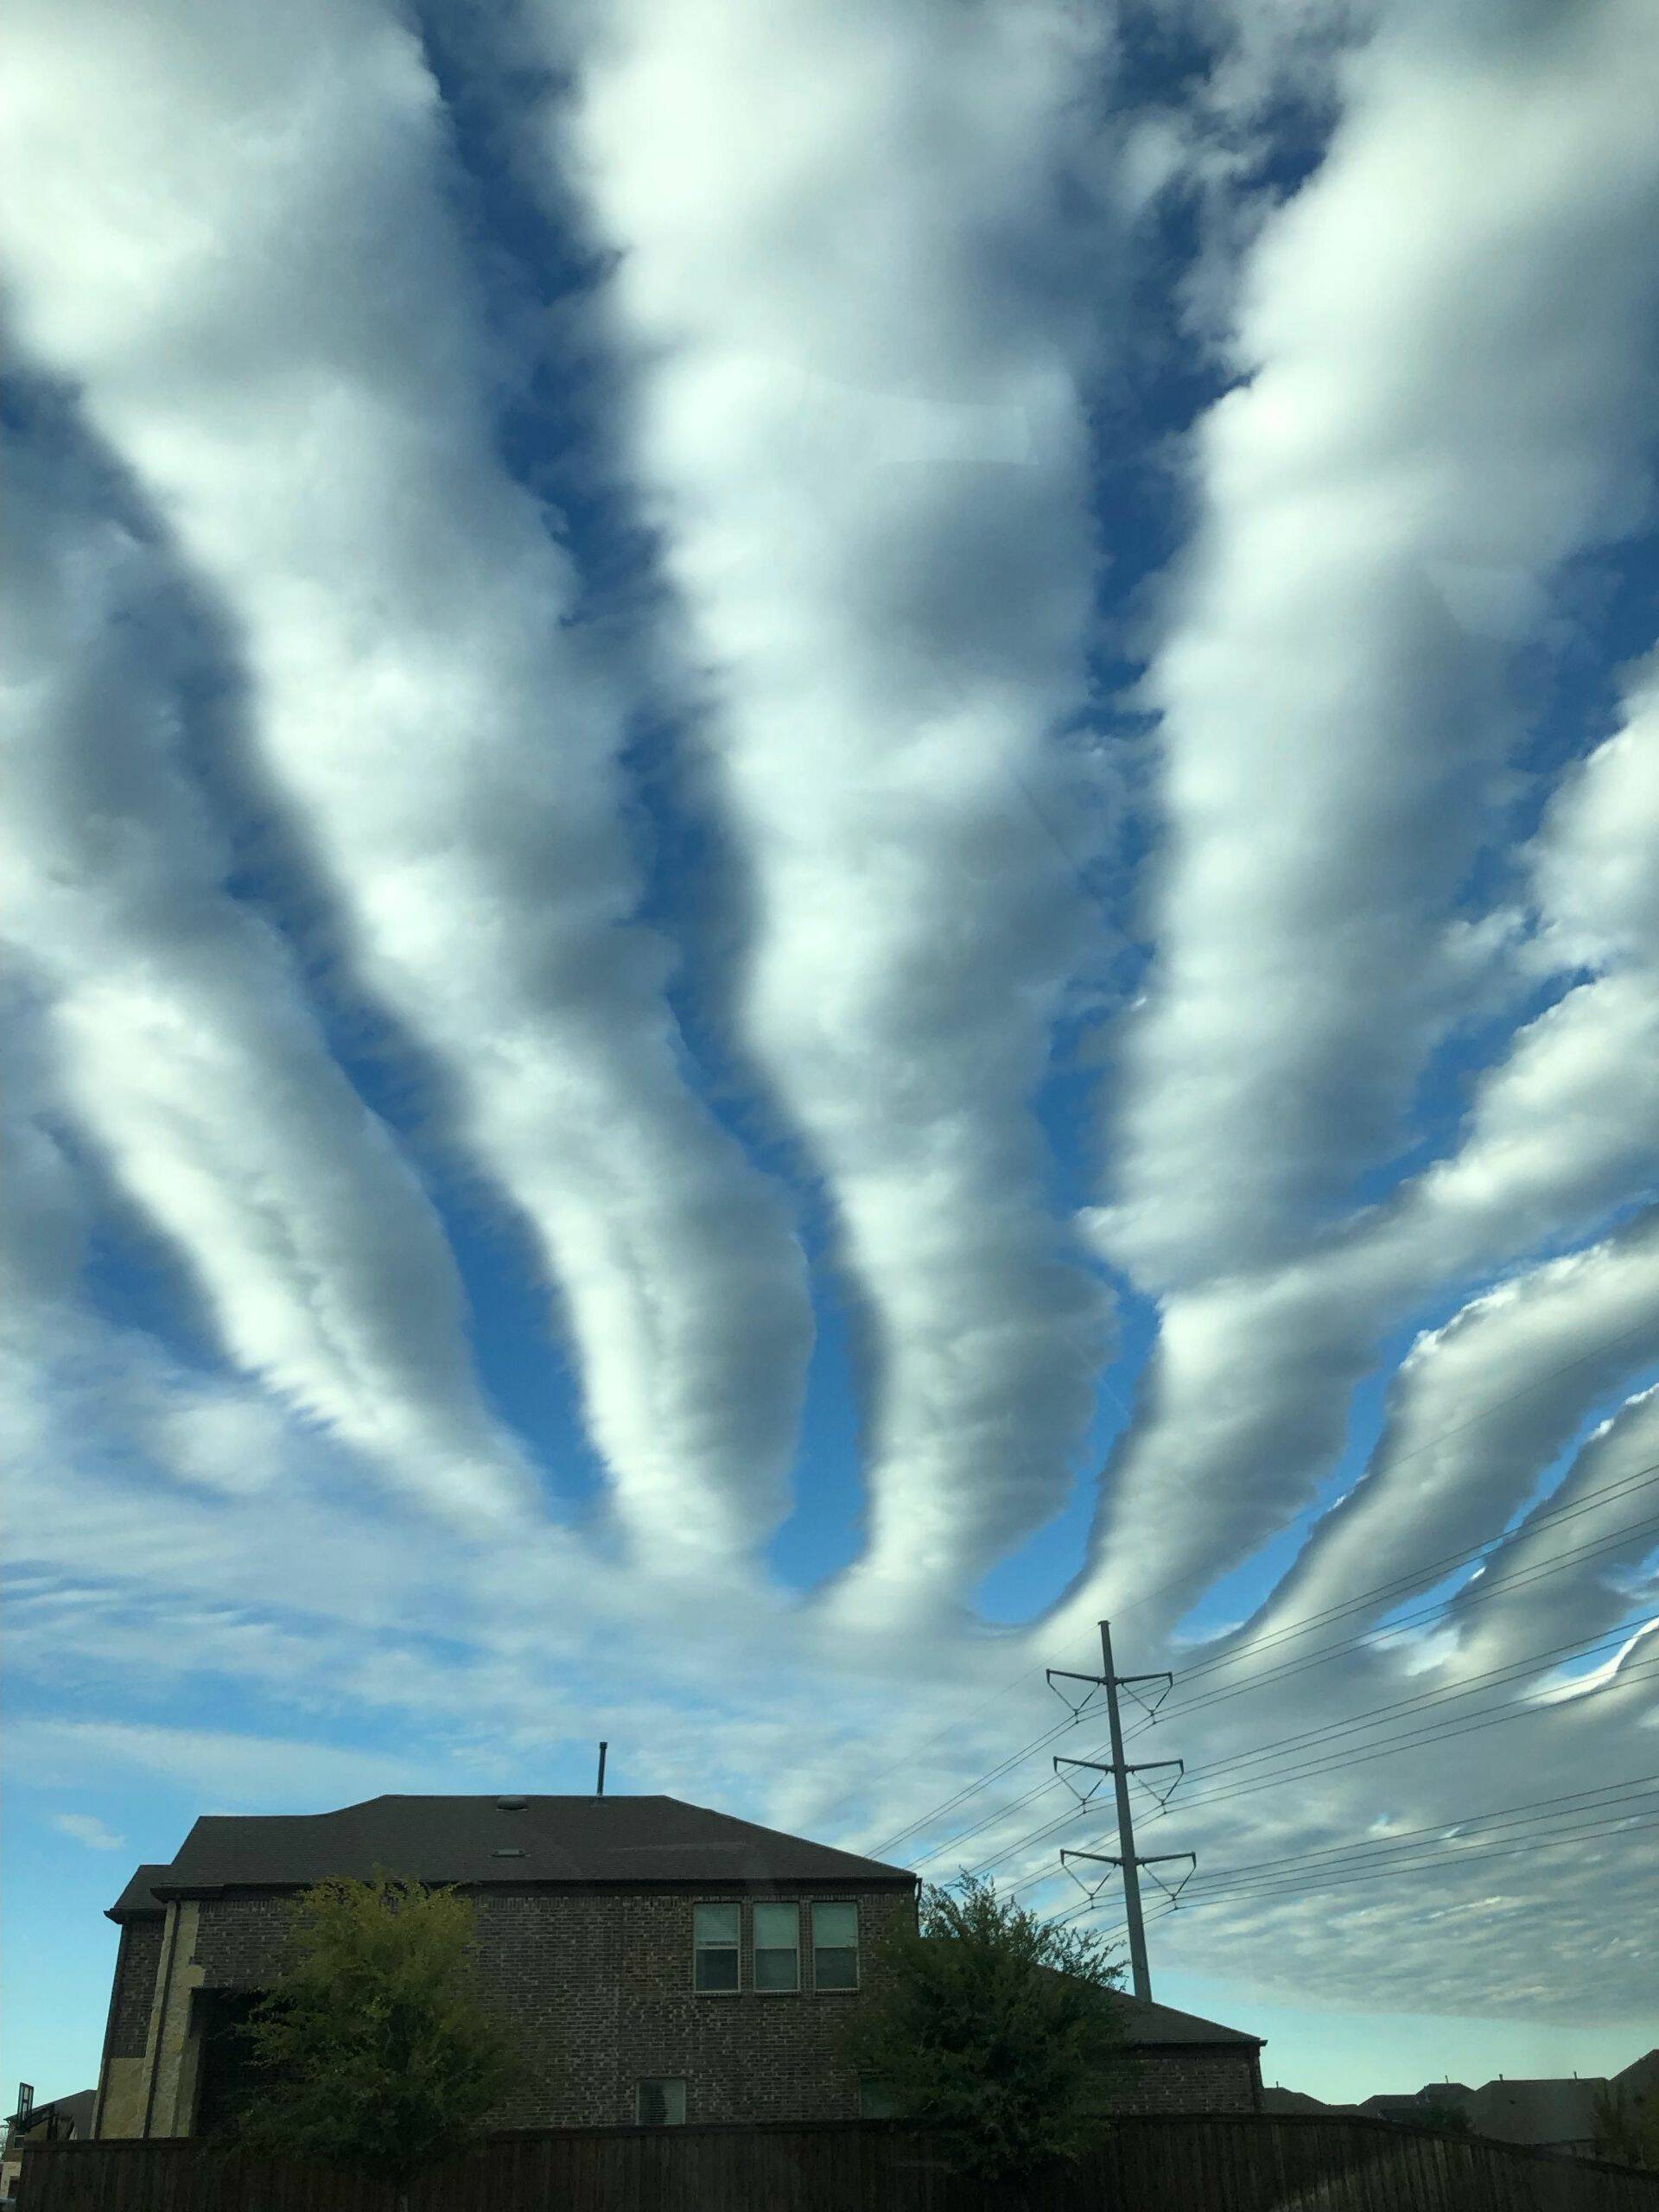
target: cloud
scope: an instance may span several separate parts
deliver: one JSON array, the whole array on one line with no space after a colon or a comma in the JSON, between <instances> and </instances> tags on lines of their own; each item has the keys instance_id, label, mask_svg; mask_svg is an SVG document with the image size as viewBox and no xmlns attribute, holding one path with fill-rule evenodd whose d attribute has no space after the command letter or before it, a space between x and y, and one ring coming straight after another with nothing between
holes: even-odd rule
<instances>
[{"instance_id":1,"label":"cloud","mask_svg":"<svg viewBox=\"0 0 1659 2212\"><path fill-rule=\"evenodd\" d=\"M52 1824L60 1832L94 1850L125 1850L126 1838L111 1831L101 1820L93 1815L67 1812L54 1815Z\"/></svg>"},{"instance_id":2,"label":"cloud","mask_svg":"<svg viewBox=\"0 0 1659 2212\"><path fill-rule=\"evenodd\" d=\"M10 1756L19 1773L41 1783L85 1772L88 1765L152 1776L202 1794L205 1799L244 1809L330 1809L336 1804L388 1791L419 1791L423 1770L416 1763L317 1742L262 1737L228 1731L30 1717L14 1721Z\"/></svg>"},{"instance_id":3,"label":"cloud","mask_svg":"<svg viewBox=\"0 0 1659 2212\"><path fill-rule=\"evenodd\" d=\"M1659 1105L1659 947L1630 848L1641 851L1659 798L1659 726L1645 670L1632 674L1616 734L1566 774L1523 860L1532 936L1523 957L1535 972L1589 974L1518 1030L1475 1080L1463 1125L1446 1154L1300 1252L1231 1276L1224 1270L1166 1295L1136 1415L1106 1471L1089 1566L1055 1618L1077 1629L1148 1585L1163 1586L1154 1611L1173 1618L1211 1575L1240 1560L1304 1507L1344 1447L1351 1394L1376 1359L1383 1338L1419 1310L1544 1251L1572 1244L1656 1191L1653 1128ZM1097 1226L1109 1250L1115 1236L1109 1219Z\"/></svg>"},{"instance_id":4,"label":"cloud","mask_svg":"<svg viewBox=\"0 0 1659 2212\"><path fill-rule=\"evenodd\" d=\"M387 1015L432 1077L433 1114L443 1134L524 1217L578 1351L587 1414L631 1537L665 1567L751 1548L781 1510L810 1335L803 1264L783 1203L690 1094L665 997L669 949L637 920L641 884L621 815L622 704L571 639L572 574L543 513L498 461L491 404L499 371L454 217L446 118L416 41L395 12L353 0L273 11L245 1L126 16L115 34L97 6L29 7L11 20L12 163L4 226L21 329L41 361L81 383L87 411L238 626L251 695L250 746L334 918L329 964L343 988ZM220 1204L232 1163L201 1176L201 1203Z\"/></svg>"},{"instance_id":5,"label":"cloud","mask_svg":"<svg viewBox=\"0 0 1659 2212\"><path fill-rule=\"evenodd\" d=\"M110 487L67 424L44 409L12 448L2 637L8 671L0 705L9 793L3 846L10 889L5 925L16 988L36 1002L35 1112L56 1113L104 1155L118 1185L177 1245L232 1357L303 1414L365 1451L390 1480L446 1513L517 1517L532 1506L533 1487L519 1449L485 1405L471 1366L461 1286L435 1209L383 1126L365 1109L330 1056L281 943L225 889L233 861L182 760L183 612L160 552L110 513ZM234 1484L264 1461L273 1410L211 1419L200 1402L180 1430L176 1446L207 1481ZM40 1218L19 1224L18 1252L49 1232Z\"/></svg>"},{"instance_id":6,"label":"cloud","mask_svg":"<svg viewBox=\"0 0 1659 2212\"><path fill-rule=\"evenodd\" d=\"M1458 1636L1459 1663L1471 1673L1506 1663L1524 1649L1550 1649L1601 1633L1638 1609L1655 1585L1650 1569L1643 1581L1642 1568L1659 1547L1659 1387L1640 1393L1596 1428L1560 1482L1488 1559L1485 1574L1458 1596L1448 1618ZM1567 1550L1583 1548L1580 1563L1545 1573Z\"/></svg>"},{"instance_id":7,"label":"cloud","mask_svg":"<svg viewBox=\"0 0 1659 2212\"><path fill-rule=\"evenodd\" d=\"M580 188L613 278L561 303L621 328L635 360L607 396L645 521L661 535L667 615L646 643L682 685L680 763L664 818L689 796L730 881L651 881L652 911L709 895L738 928L677 974L643 901L620 749L635 690L543 511L503 471L498 404L535 378L535 313L486 297L470 92L447 113L403 16L339 1L13 15L16 175L0 200L31 355L80 397L16 445L22 706L52 737L17 776L34 872L18 912L8 1365L0 1413L12 1430L11 1754L20 1772L93 1802L114 1771L162 1803L313 1810L383 1789L587 1787L600 1735L613 1777L870 1848L1013 1752L1009 1772L894 1854L941 1846L930 1870L1006 1846L1058 1901L1061 1842L1110 1847L1099 1804L1033 1835L1065 1801L1052 1748L1097 1755L1094 1716L1017 1757L1062 1712L1044 1666L1089 1668L1098 1612L1121 1606L1124 1664L1181 1669L1154 1748L1189 1764L1145 1847L1197 1849L1217 1903L1158 1923L1165 1967L1369 2009L1633 2018L1648 2004L1652 1840L1633 1828L1489 1864L1224 1907L1225 1878L1249 1862L1567 1796L1630 1770L1651 1642L1630 1642L1655 1607L1644 1499L1654 1423L1637 1328L1651 1312L1656 947L1647 852L1654 839L1652 666L1627 677L1614 734L1563 775L1487 913L1464 894L1463 864L1507 818L1500 672L1548 612L1551 565L1618 518L1631 464L1643 311L1612 261L1649 220L1646 140L1626 136L1642 30L1628 3L1539 22L1400 9L1364 50L1243 9L1232 78L1192 96L1214 111L1125 153L1095 97L1109 84L1094 19L1045 6L779 14L699 1L507 22L477 100L562 212ZM1054 1190L1075 1163L1052 1156L1030 1101L1104 965L1074 872L1102 841L1104 771L1070 731L1087 692L1098 524L1078 393L1082 326L1125 306L1122 226L1173 164L1215 159L1245 237L1269 198L1271 115L1342 91L1334 159L1287 212L1262 219L1236 290L1249 376L1195 447L1207 505L1163 632L1171 833L1147 870L1166 954L1118 1079L1128 1086L1103 1251L1163 1294L1134 1425L1113 1460L1088 1573L1063 1608L992 1633L950 1609L1065 1493L1106 1332L1103 1295ZM389 1030L460 1173L530 1221L633 1548L473 1512L435 1543L425 1503L461 1500L467 1472L517 1478L515 1443L483 1401L442 1226L324 1040ZM836 1603L800 1605L734 1559L783 1505L808 1320L787 1208L699 1103L669 995L721 1014L740 1071L823 1197L863 1350L871 1548ZM1169 1631L1198 1593L1307 1509L1392 1332L1415 1332L1367 1475L1274 1603L1343 1596L1465 1536L1498 1536L1484 1573L1405 1633L1360 1611L1295 1675L1203 1673L1241 1643ZM1471 1005L1556 994L1474 1076L1445 1154L1363 1211L1343 1214L1358 1172L1394 1157L1421 1065ZM99 1272L110 1187L167 1235L232 1358L150 1328ZM228 894L257 804L284 817L296 868L259 907ZM204 674L245 683L247 773L200 717ZM1293 1109L1232 1082L1258 1038ZM1372 1751L1430 1696L1448 1732ZM540 99L535 42L577 82Z\"/></svg>"},{"instance_id":8,"label":"cloud","mask_svg":"<svg viewBox=\"0 0 1659 2212\"><path fill-rule=\"evenodd\" d=\"M1413 1086L1463 988L1446 925L1472 858L1494 826L1492 779L1510 734L1498 687L1506 648L1534 631L1559 563L1641 519L1659 321L1645 239L1659 219L1659 171L1642 67L1653 23L1641 0L1600 0L1541 20L1524 7L1398 8L1344 69L1345 105L1323 166L1260 235L1243 283L1236 346L1242 378L1201 422L1194 456L1201 518L1167 597L1166 632L1145 688L1160 714L1164 830L1147 887L1147 931L1157 948L1144 1004L1123 1028L1108 1145L1107 1249L1149 1287L1166 1289L1262 1267L1300 1248L1399 1146Z\"/></svg>"},{"instance_id":9,"label":"cloud","mask_svg":"<svg viewBox=\"0 0 1659 2212\"><path fill-rule=\"evenodd\" d=\"M1260 1623L1265 1634L1281 1618L1319 1611L1408 1572L1421 1560L1454 1553L1487 1538L1517 1512L1607 1391L1659 1361L1659 1217L1649 1213L1615 1240L1549 1263L1469 1303L1443 1328L1421 1334L1395 1375L1383 1431L1359 1483L1317 1525Z\"/></svg>"},{"instance_id":10,"label":"cloud","mask_svg":"<svg viewBox=\"0 0 1659 2212\"><path fill-rule=\"evenodd\" d=\"M836 1603L849 1619L950 1601L1060 1502L1091 1402L1103 1300L1048 1202L1046 1149L1031 1111L1065 980L1081 955L1084 918L1071 866L1046 824L1061 785L1052 731L1084 699L1092 564L1084 426L1071 372L1063 290L1045 291L1056 145L1086 78L1090 38L1063 10L905 12L830 5L777 10L721 4L631 5L609 19L585 56L569 156L601 237L618 248L613 318L639 364L631 429L639 494L683 613L706 799L734 855L747 915L724 995L732 1043L822 1186L863 1351L868 1544Z\"/></svg>"}]
</instances>

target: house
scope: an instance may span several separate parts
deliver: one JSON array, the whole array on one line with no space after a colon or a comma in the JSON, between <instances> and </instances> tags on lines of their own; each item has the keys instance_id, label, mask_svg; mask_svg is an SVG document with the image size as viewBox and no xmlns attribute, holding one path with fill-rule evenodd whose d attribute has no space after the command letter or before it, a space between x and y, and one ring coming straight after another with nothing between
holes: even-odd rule
<instances>
[{"instance_id":1,"label":"house","mask_svg":"<svg viewBox=\"0 0 1659 2212\"><path fill-rule=\"evenodd\" d=\"M0 2200L10 2203L16 2194L24 2156L30 2142L86 2139L92 2132L97 2090L86 2089L41 2104L24 2103L6 2120L3 2150L0 2154Z\"/></svg>"},{"instance_id":2,"label":"house","mask_svg":"<svg viewBox=\"0 0 1659 2212\"><path fill-rule=\"evenodd\" d=\"M320 1878L388 1872L455 1886L477 1904L480 1964L486 1999L515 2023L530 2079L498 2117L501 2126L849 2119L873 2108L839 2050L846 2018L875 1986L877 1941L887 1929L915 1926L918 1880L910 1872L664 1796L385 1796L319 1815L200 1818L170 1864L140 1866L108 1915L121 1931L99 2089L96 2132L100 2138L212 2134L228 2126L250 2090L243 2044L233 2031L275 1977L294 1897ZM1110 2094L1119 2108L1154 2112L1255 2110L1260 2094L1259 2039L1169 2008L1123 1997L1128 2050Z\"/></svg>"},{"instance_id":3,"label":"house","mask_svg":"<svg viewBox=\"0 0 1659 2212\"><path fill-rule=\"evenodd\" d=\"M1598 2139L1598 2101L1608 2090L1630 2097L1634 2109L1644 2089L1651 2096L1659 2080L1659 2054L1649 2054L1610 2082L1600 2076L1493 2079L1475 2088L1455 2082L1430 2082L1414 2094L1376 2094L1357 2105L1326 2105L1295 2092L1273 2088L1263 2092L1263 2109L1269 2112L1355 2113L1410 2126L1435 2126L1439 2113L1460 2113L1472 2133L1494 2140L1580 2155L1593 2154Z\"/></svg>"},{"instance_id":4,"label":"house","mask_svg":"<svg viewBox=\"0 0 1659 2212\"><path fill-rule=\"evenodd\" d=\"M1112 2105L1125 2113L1215 2114L1257 2112L1264 2108L1260 2056L1264 2039L1154 2002L1121 1993L1116 2000L1123 2018L1127 2059L1121 2082L1113 2084Z\"/></svg>"},{"instance_id":5,"label":"house","mask_svg":"<svg viewBox=\"0 0 1659 2212\"><path fill-rule=\"evenodd\" d=\"M889 1925L914 1923L917 1879L908 1872L665 1796L387 1796L317 1815L200 1818L171 1864L142 1866L108 1915L121 1929L95 2126L99 2137L210 2134L226 2122L246 2088L235 2027L274 1976L293 1897L321 1878L389 1872L456 1886L478 1906L480 1964L486 1993L518 2026L531 2080L499 2117L502 2126L856 2117L859 2087L836 2048L845 2015L867 1990L872 1942Z\"/></svg>"}]
</instances>

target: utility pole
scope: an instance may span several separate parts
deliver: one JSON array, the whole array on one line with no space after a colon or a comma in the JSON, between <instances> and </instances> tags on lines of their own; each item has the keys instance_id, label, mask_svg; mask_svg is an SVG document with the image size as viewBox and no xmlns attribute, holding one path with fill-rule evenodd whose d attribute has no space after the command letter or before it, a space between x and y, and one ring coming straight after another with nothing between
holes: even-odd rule
<instances>
[{"instance_id":1,"label":"utility pole","mask_svg":"<svg viewBox=\"0 0 1659 2212\"><path fill-rule=\"evenodd\" d=\"M1135 1847L1129 1783L1132 1776L1172 1766L1181 1769L1180 1760L1126 1764L1118 1692L1122 1688L1159 1681L1167 1689L1173 1678L1167 1673L1123 1677L1116 1675L1109 1621L1099 1623L1103 1673L1098 1678L1047 1669L1051 1686L1056 1680L1084 1681L1106 1690L1111 1755L1110 1764L1055 1759L1056 1771L1064 1764L1091 1766L1113 1777L1120 1852L1113 1855L1062 1850L1062 1865L1074 1858L1118 1866L1122 1871L1134 1995L1149 2000L1151 1993L1139 1878L1140 1868L1174 1859L1193 1859L1193 1853L1137 1855Z\"/></svg>"}]
</instances>

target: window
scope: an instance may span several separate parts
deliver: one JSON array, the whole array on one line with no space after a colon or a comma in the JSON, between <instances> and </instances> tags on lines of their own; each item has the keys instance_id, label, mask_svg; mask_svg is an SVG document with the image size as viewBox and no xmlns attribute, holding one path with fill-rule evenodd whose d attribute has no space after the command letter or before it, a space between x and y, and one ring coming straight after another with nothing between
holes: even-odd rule
<instances>
[{"instance_id":1,"label":"window","mask_svg":"<svg viewBox=\"0 0 1659 2212\"><path fill-rule=\"evenodd\" d=\"M815 1986L819 1990L853 1990L858 1988L858 1927L856 1902L816 1902L812 1906Z\"/></svg>"},{"instance_id":2,"label":"window","mask_svg":"<svg viewBox=\"0 0 1659 2212\"><path fill-rule=\"evenodd\" d=\"M859 2080L860 2118L867 2120L887 2120L897 2116L897 2101L890 2084L878 2078L866 2076Z\"/></svg>"},{"instance_id":3,"label":"window","mask_svg":"<svg viewBox=\"0 0 1659 2212\"><path fill-rule=\"evenodd\" d=\"M698 1904L694 1909L694 1987L701 1993L735 1993L740 1987L739 1967L741 1908L738 1903Z\"/></svg>"},{"instance_id":4,"label":"window","mask_svg":"<svg viewBox=\"0 0 1659 2212\"><path fill-rule=\"evenodd\" d=\"M799 1910L796 1902L756 1904L753 1909L753 1986L757 1991L798 1992L800 1986L799 1943Z\"/></svg>"},{"instance_id":5,"label":"window","mask_svg":"<svg viewBox=\"0 0 1659 2212\"><path fill-rule=\"evenodd\" d=\"M686 2113L686 2082L683 2079L656 2077L639 2081L636 2104L638 2124L652 2126L684 2124Z\"/></svg>"}]
</instances>

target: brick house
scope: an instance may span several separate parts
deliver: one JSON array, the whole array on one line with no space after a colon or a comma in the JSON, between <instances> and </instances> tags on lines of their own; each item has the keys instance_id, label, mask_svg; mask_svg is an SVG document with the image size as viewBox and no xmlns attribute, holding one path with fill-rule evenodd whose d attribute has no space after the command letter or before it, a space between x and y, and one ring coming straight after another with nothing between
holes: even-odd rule
<instances>
[{"instance_id":1,"label":"brick house","mask_svg":"<svg viewBox=\"0 0 1659 2212\"><path fill-rule=\"evenodd\" d=\"M109 1915L122 1929L99 2088L99 2137L209 2133L233 2111L243 2083L232 2027L273 1976L293 1896L319 1878L386 1872L456 1886L478 1904L480 1967L486 1990L518 2026L532 2082L500 2116L500 2126L855 2118L859 2085L836 2054L842 2022L868 1986L874 1940L893 1922L913 1923L917 1884L911 1872L664 1796L385 1796L320 1815L200 1818L171 1865L141 1866Z\"/></svg>"},{"instance_id":2,"label":"brick house","mask_svg":"<svg viewBox=\"0 0 1659 2212\"><path fill-rule=\"evenodd\" d=\"M497 2124L520 2126L855 2119L861 2088L837 2049L847 2015L875 1986L877 1941L888 1928L915 1925L918 1879L907 1872L664 1796L385 1796L319 1815L200 1818L171 1864L140 1866L108 1916L121 1930L93 2126L99 2138L213 2134L233 2116L248 2083L235 2028L276 1974L293 1897L319 1878L385 1872L455 1886L477 1904L480 1972L487 1997L512 2019L531 2076ZM1259 2038L1125 1996L1128 2050L1109 2090L1119 2109L1154 2112L1255 2110L1260 2103Z\"/></svg>"},{"instance_id":3,"label":"brick house","mask_svg":"<svg viewBox=\"0 0 1659 2212\"><path fill-rule=\"evenodd\" d=\"M1124 2017L1125 2053L1117 2079L1111 2084L1111 2102L1116 2110L1155 2115L1189 2113L1219 2114L1262 2111L1261 2052L1265 2039L1158 2003L1122 1994L1116 1999Z\"/></svg>"}]
</instances>

